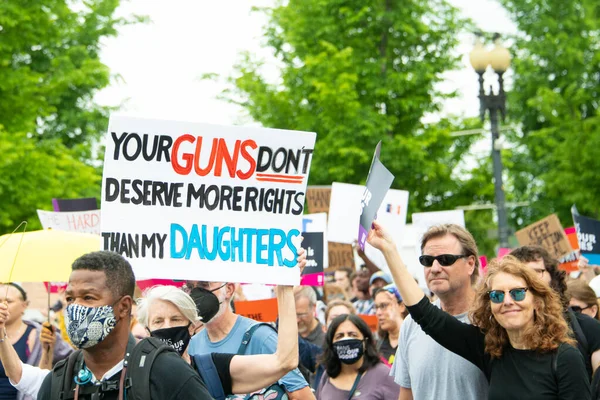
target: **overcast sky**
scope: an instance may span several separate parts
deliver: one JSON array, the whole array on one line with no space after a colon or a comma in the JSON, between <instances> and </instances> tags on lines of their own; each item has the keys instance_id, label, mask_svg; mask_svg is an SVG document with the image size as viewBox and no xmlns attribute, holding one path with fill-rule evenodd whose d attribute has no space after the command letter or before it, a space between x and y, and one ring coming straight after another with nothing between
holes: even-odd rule
<instances>
[{"instance_id":1,"label":"overcast sky","mask_svg":"<svg viewBox=\"0 0 600 400\"><path fill-rule=\"evenodd\" d=\"M270 50L261 48L263 27L266 21L261 13L251 12L251 6L267 6L273 4L273 0L234 0L216 1L194 0L124 0L119 10L119 15L139 14L148 16L152 22L122 28L118 37L104 42L101 58L120 79L113 81L112 85L97 95L97 102L107 105L123 104L122 111L136 115L172 119L191 120L225 125L251 123L240 108L217 99L217 95L225 88L224 83L201 81L199 77L206 72L215 72L226 76L231 73L240 51L247 50L269 60ZM476 76L468 62L468 53L472 48L473 38L471 34L463 34L458 51L463 55L463 69L445 74L446 80L440 87L444 90L459 89L460 97L446 102L444 112L474 116L478 114L477 83ZM466 16L471 18L486 32L515 33L515 28L505 12L494 0L451 0ZM272 64L269 73L276 77L276 66Z\"/></svg>"}]
</instances>

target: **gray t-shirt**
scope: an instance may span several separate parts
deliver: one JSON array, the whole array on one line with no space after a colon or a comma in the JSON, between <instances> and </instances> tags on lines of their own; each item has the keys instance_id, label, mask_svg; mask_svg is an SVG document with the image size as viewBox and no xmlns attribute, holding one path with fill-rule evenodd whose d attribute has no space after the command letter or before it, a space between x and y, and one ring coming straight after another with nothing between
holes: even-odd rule
<instances>
[{"instance_id":1,"label":"gray t-shirt","mask_svg":"<svg viewBox=\"0 0 600 400\"><path fill-rule=\"evenodd\" d=\"M444 348L423 332L419 325L414 322L409 315L402 324L397 353L390 374L401 387L412 389L413 400L446 399L476 400L487 399L489 383L480 369L468 361ZM470 323L467 312L456 316L461 322ZM434 304L440 308L440 303L438 299Z\"/></svg>"},{"instance_id":2,"label":"gray t-shirt","mask_svg":"<svg viewBox=\"0 0 600 400\"><path fill-rule=\"evenodd\" d=\"M363 400L398 400L400 387L397 385L389 374L389 367L382 363L378 363L366 371L361 378L352 399ZM351 391L341 390L334 386L330 381L327 373L324 373L316 393L317 400L347 400Z\"/></svg>"}]
</instances>

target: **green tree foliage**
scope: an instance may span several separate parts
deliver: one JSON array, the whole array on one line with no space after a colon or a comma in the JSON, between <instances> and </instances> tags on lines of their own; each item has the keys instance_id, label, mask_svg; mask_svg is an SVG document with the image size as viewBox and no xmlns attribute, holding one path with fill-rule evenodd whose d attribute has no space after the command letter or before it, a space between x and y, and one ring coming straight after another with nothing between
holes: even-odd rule
<instances>
[{"instance_id":1,"label":"green tree foliage","mask_svg":"<svg viewBox=\"0 0 600 400\"><path fill-rule=\"evenodd\" d=\"M512 49L515 57L513 64L514 76L514 88L509 95L509 116L521 125L522 130L510 138L519 145L513 153L510 171L513 196L531 203L530 207L516 209L512 219L520 225L526 225L553 212L558 213L565 226L572 226L570 207L575 202L581 213L600 217L600 188L597 177L600 166L598 151L600 147L600 118L598 109L600 101L600 4L597 0L500 0L515 21L520 32Z\"/></svg>"},{"instance_id":2,"label":"green tree foliage","mask_svg":"<svg viewBox=\"0 0 600 400\"><path fill-rule=\"evenodd\" d=\"M449 135L451 131L479 126L479 121L444 120L437 124L425 125L421 122L425 114L439 111L441 100L454 94L436 91L436 84L443 79L442 73L457 67L458 58L452 53L458 42L458 33L465 23L456 9L443 0L393 2L389 1L327 0L291 0L263 10L270 18L265 34L267 46L272 49L280 64L280 80L270 83L264 76L261 62L247 53L237 66L237 74L231 79L232 87L224 97L242 106L254 120L268 127L318 132L310 179L312 184L329 184L334 181L364 184L377 141L383 140L381 159L396 176L394 187L411 191L410 211L447 209L454 206L453 196L462 190L461 182L454 174L474 138L468 137L454 138Z\"/></svg>"},{"instance_id":3,"label":"green tree foliage","mask_svg":"<svg viewBox=\"0 0 600 400\"><path fill-rule=\"evenodd\" d=\"M110 83L109 69L99 61L99 52L102 38L116 35L118 26L141 20L137 16L130 20L113 17L120 0L29 0L25 1L9 0L0 2L0 155L0 233L10 232L21 220L28 220L31 228L39 227L36 208L49 208L52 197L69 198L100 195L100 171L93 166L92 153L97 140L106 128L108 109L93 104L93 95Z\"/></svg>"},{"instance_id":4,"label":"green tree foliage","mask_svg":"<svg viewBox=\"0 0 600 400\"><path fill-rule=\"evenodd\" d=\"M56 0L33 0L23 1L10 0L0 2L0 122L8 132L25 132L42 139L59 139L68 147L83 143L89 144L105 131L108 109L93 104L93 95L110 83L109 69L100 62L99 54L101 38L117 35L117 27L131 21L112 17L121 0L90 0L86 1Z\"/></svg>"}]
</instances>

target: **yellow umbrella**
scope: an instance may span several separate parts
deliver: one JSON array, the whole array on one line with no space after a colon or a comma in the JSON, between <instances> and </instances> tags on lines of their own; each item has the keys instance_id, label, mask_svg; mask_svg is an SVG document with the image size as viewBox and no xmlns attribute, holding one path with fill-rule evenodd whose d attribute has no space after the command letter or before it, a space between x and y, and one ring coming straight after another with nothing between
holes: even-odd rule
<instances>
[{"instance_id":1,"label":"yellow umbrella","mask_svg":"<svg viewBox=\"0 0 600 400\"><path fill-rule=\"evenodd\" d=\"M75 259L84 254L101 249L101 239L99 235L53 230L40 230L23 233L16 233L0 236L0 282L67 282L71 271L71 266ZM14 269L11 276L11 270L14 263ZM21 238L22 242L19 249Z\"/></svg>"}]
</instances>

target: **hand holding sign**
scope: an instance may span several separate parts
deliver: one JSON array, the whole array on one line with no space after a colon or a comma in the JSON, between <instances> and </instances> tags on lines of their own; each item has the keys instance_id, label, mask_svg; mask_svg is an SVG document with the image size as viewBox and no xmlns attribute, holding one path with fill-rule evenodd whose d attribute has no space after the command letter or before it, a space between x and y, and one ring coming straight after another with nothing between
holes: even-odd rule
<instances>
[{"instance_id":1,"label":"hand holding sign","mask_svg":"<svg viewBox=\"0 0 600 400\"><path fill-rule=\"evenodd\" d=\"M387 250L395 248L395 244L391 236L377 221L372 221L372 228L368 234L367 241L370 245L383 252Z\"/></svg>"},{"instance_id":2,"label":"hand holding sign","mask_svg":"<svg viewBox=\"0 0 600 400\"><path fill-rule=\"evenodd\" d=\"M381 145L381 140L377 145L367 180L366 187L361 200L361 211L358 239L359 247L364 250L367 237L372 221L375 219L377 211L381 204L394 179L394 175L380 162L379 157Z\"/></svg>"}]
</instances>

